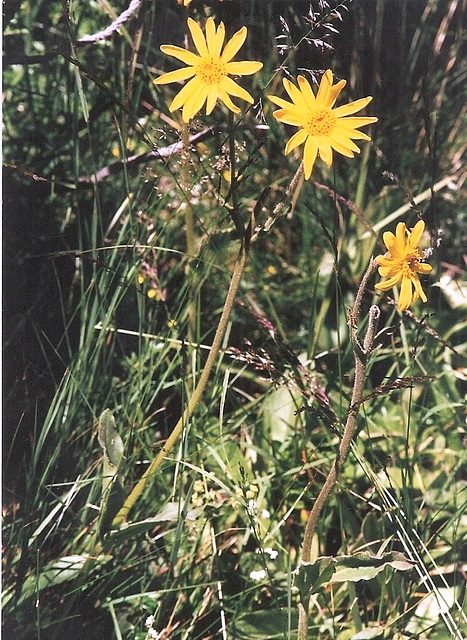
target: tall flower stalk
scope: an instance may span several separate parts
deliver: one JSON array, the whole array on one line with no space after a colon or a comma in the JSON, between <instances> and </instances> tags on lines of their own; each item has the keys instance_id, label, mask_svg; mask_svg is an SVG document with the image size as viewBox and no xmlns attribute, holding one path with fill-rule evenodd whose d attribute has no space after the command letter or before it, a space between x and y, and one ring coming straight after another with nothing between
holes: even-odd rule
<instances>
[{"instance_id":1,"label":"tall flower stalk","mask_svg":"<svg viewBox=\"0 0 467 640\"><path fill-rule=\"evenodd\" d=\"M347 458L350 450L357 423L357 419L363 395L368 357L372 352L380 311L378 306L374 305L370 308L368 316L368 325L362 344L358 337L358 324L363 294L374 268L372 262L363 277L358 290L354 304L349 316L349 325L353 348L355 363L355 370L352 396L343 433L337 455L310 513L305 529L302 548L302 564L310 564L313 538L321 512L338 479L339 472ZM308 621L309 613L303 603L299 603L299 614L298 640L306 640L308 635Z\"/></svg>"}]
</instances>

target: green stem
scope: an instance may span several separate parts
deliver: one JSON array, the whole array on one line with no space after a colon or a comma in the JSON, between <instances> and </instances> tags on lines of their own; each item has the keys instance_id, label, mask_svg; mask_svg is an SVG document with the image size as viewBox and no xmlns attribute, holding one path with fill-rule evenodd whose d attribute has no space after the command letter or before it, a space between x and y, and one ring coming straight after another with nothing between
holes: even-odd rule
<instances>
[{"instance_id":1,"label":"green stem","mask_svg":"<svg viewBox=\"0 0 467 640\"><path fill-rule=\"evenodd\" d=\"M235 265L222 313L207 360L197 385L183 413L166 442L164 446L143 475L126 500L113 522L113 527L118 528L127 518L128 514L143 492L148 482L154 475L167 455L171 451L201 398L207 383L221 345L228 323L229 318L245 266L248 252L248 242L243 239L239 255Z\"/></svg>"},{"instance_id":2,"label":"green stem","mask_svg":"<svg viewBox=\"0 0 467 640\"><path fill-rule=\"evenodd\" d=\"M188 340L190 343L195 342L197 310L196 309L196 283L192 267L192 263L195 255L196 249L194 225L194 215L190 200L189 149L189 133L187 124L183 122L182 135L183 148L182 161L182 173L183 187L185 194L185 199L182 205L184 210L186 241L187 260L186 275L190 280L188 295Z\"/></svg>"},{"instance_id":3,"label":"green stem","mask_svg":"<svg viewBox=\"0 0 467 640\"><path fill-rule=\"evenodd\" d=\"M351 401L348 412L346 422L336 458L333 463L331 469L310 513L305 529L302 550L302 564L311 562L312 543L318 520L322 510L337 480L339 472L349 453L355 430L364 388L367 360L372 348L380 312L379 308L375 304L370 308L368 326L362 346L357 337L357 327L364 289L373 270L373 263L371 262L359 286L354 305L349 317L350 333L353 344L355 360L355 375ZM299 614L298 640L306 640L308 627L308 612L300 602Z\"/></svg>"}]
</instances>

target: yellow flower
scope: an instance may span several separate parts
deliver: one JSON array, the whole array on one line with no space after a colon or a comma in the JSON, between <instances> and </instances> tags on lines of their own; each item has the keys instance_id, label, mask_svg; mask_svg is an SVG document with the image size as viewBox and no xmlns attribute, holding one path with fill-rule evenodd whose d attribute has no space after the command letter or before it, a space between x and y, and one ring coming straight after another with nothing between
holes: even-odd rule
<instances>
[{"instance_id":1,"label":"yellow flower","mask_svg":"<svg viewBox=\"0 0 467 640\"><path fill-rule=\"evenodd\" d=\"M237 113L241 110L232 102L230 96L238 97L251 104L255 101L252 96L229 77L229 74L242 75L251 75L262 68L262 63L254 61L231 62L243 44L247 35L247 28L243 27L227 42L221 54L225 36L225 26L221 21L217 29L211 16L206 23L206 38L197 23L188 17L188 27L199 55L173 45L161 45L162 52L180 60L189 66L164 74L153 82L157 84L167 84L192 78L175 97L169 108L171 112L183 106L182 117L186 123L198 113L206 101L206 112L208 116L213 110L218 98L232 111Z\"/></svg>"},{"instance_id":2,"label":"yellow flower","mask_svg":"<svg viewBox=\"0 0 467 640\"><path fill-rule=\"evenodd\" d=\"M375 288L382 291L387 291L401 282L401 290L398 305L400 311L404 310L419 297L426 303L427 298L422 288L418 274L427 274L432 271L432 267L422 261L425 257L423 252L418 247L425 228L425 223L420 219L409 233L405 224L401 222L396 226L396 235L387 231L383 235L383 240L388 250L384 256L377 256L376 261L379 266L379 274L383 277L388 278L386 281L376 284Z\"/></svg>"},{"instance_id":3,"label":"yellow flower","mask_svg":"<svg viewBox=\"0 0 467 640\"><path fill-rule=\"evenodd\" d=\"M310 177L318 153L329 168L333 160L333 149L346 157L354 157L354 152L359 153L359 149L353 140L370 140L369 136L361 132L357 128L377 121L376 117L348 117L364 108L372 99L371 97L363 98L349 104L332 109L339 94L347 82L343 79L333 86L333 75L331 70L327 70L323 76L316 96L304 76L298 76L298 87L287 79L283 80L284 87L293 102L289 102L273 95L268 96L270 100L281 108L273 114L276 119L287 124L302 127L289 139L284 152L289 153L304 142L304 162L305 180Z\"/></svg>"}]
</instances>

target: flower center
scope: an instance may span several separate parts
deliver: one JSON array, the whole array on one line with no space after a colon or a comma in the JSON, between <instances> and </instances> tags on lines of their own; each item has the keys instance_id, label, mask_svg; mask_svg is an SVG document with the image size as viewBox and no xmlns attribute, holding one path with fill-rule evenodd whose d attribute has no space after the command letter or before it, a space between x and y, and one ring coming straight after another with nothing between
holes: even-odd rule
<instances>
[{"instance_id":1,"label":"flower center","mask_svg":"<svg viewBox=\"0 0 467 640\"><path fill-rule=\"evenodd\" d=\"M404 260L401 261L401 266L404 276L408 276L412 273L416 272L418 267L419 261L422 256L419 251L415 252L407 255Z\"/></svg>"},{"instance_id":2,"label":"flower center","mask_svg":"<svg viewBox=\"0 0 467 640\"><path fill-rule=\"evenodd\" d=\"M227 74L226 69L226 65L219 59L214 59L212 56L201 60L197 66L196 70L196 74L206 85L215 85L220 83Z\"/></svg>"},{"instance_id":3,"label":"flower center","mask_svg":"<svg viewBox=\"0 0 467 640\"><path fill-rule=\"evenodd\" d=\"M304 128L309 135L314 136L325 136L330 134L334 128L337 120L337 118L330 109L317 109L310 112L305 118Z\"/></svg>"}]
</instances>

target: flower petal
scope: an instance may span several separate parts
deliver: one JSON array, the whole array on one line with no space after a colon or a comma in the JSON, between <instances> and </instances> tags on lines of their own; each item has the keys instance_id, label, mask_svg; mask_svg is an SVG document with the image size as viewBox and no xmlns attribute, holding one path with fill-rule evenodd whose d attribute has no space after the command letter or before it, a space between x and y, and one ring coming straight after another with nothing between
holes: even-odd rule
<instances>
[{"instance_id":1,"label":"flower petal","mask_svg":"<svg viewBox=\"0 0 467 640\"><path fill-rule=\"evenodd\" d=\"M298 130L289 140L285 148L285 153L286 155L298 146L305 142L308 136L307 132L303 129Z\"/></svg>"},{"instance_id":2,"label":"flower petal","mask_svg":"<svg viewBox=\"0 0 467 640\"><path fill-rule=\"evenodd\" d=\"M372 97L366 97L336 108L334 111L335 115L339 118L356 113L365 107L372 99ZM376 117L373 121L377 121Z\"/></svg>"},{"instance_id":3,"label":"flower petal","mask_svg":"<svg viewBox=\"0 0 467 640\"><path fill-rule=\"evenodd\" d=\"M208 95L207 88L201 81L198 87L197 86L195 91L185 103L183 107L182 114L182 118L184 122L188 122L191 119L200 111L207 99Z\"/></svg>"},{"instance_id":4,"label":"flower petal","mask_svg":"<svg viewBox=\"0 0 467 640\"><path fill-rule=\"evenodd\" d=\"M304 160L304 169L305 179L308 179L311 175L318 151L318 145L315 137L308 136L305 144L303 160Z\"/></svg>"},{"instance_id":5,"label":"flower petal","mask_svg":"<svg viewBox=\"0 0 467 640\"><path fill-rule=\"evenodd\" d=\"M326 137L322 136L322 137L318 138L318 148L319 154L321 158L329 168L332 164L333 158L333 153L332 148L328 141Z\"/></svg>"},{"instance_id":6,"label":"flower petal","mask_svg":"<svg viewBox=\"0 0 467 640\"><path fill-rule=\"evenodd\" d=\"M229 94L240 98L251 104L254 102L254 98L248 92L229 77L225 77L219 85L219 89L225 91Z\"/></svg>"},{"instance_id":7,"label":"flower petal","mask_svg":"<svg viewBox=\"0 0 467 640\"><path fill-rule=\"evenodd\" d=\"M297 79L302 94L310 109L316 109L316 99L312 89L306 78L300 75Z\"/></svg>"},{"instance_id":8,"label":"flower petal","mask_svg":"<svg viewBox=\"0 0 467 640\"><path fill-rule=\"evenodd\" d=\"M419 262L414 269L417 272L423 274L427 274L431 273L432 269L432 266L428 264Z\"/></svg>"},{"instance_id":9,"label":"flower petal","mask_svg":"<svg viewBox=\"0 0 467 640\"><path fill-rule=\"evenodd\" d=\"M223 22L220 22L216 32L215 24L213 18L209 18L206 23L206 40L207 46L209 53L212 57L219 58L221 49L224 42L225 36L225 27Z\"/></svg>"},{"instance_id":10,"label":"flower petal","mask_svg":"<svg viewBox=\"0 0 467 640\"><path fill-rule=\"evenodd\" d=\"M219 94L217 85L212 85L207 87L207 95L206 114L209 115L213 110L217 101L218 95Z\"/></svg>"},{"instance_id":11,"label":"flower petal","mask_svg":"<svg viewBox=\"0 0 467 640\"><path fill-rule=\"evenodd\" d=\"M278 106L282 107L284 109L289 109L294 107L293 103L290 102L278 97L271 95L267 95L268 99L272 102Z\"/></svg>"},{"instance_id":12,"label":"flower petal","mask_svg":"<svg viewBox=\"0 0 467 640\"><path fill-rule=\"evenodd\" d=\"M346 80L342 80L333 86L333 75L331 70L327 70L323 75L316 98L317 104L317 108L331 108L335 103L340 92L346 84Z\"/></svg>"},{"instance_id":13,"label":"flower petal","mask_svg":"<svg viewBox=\"0 0 467 640\"><path fill-rule=\"evenodd\" d=\"M187 22L192 38L197 50L201 57L208 57L209 53L206 42L205 37L199 25L192 18L188 18ZM207 23L210 21L214 22L213 18L211 17L207 19L206 27L207 29Z\"/></svg>"},{"instance_id":14,"label":"flower petal","mask_svg":"<svg viewBox=\"0 0 467 640\"><path fill-rule=\"evenodd\" d=\"M255 73L260 70L263 66L262 62L250 61L240 61L238 62L230 62L226 64L227 73L235 75L250 75Z\"/></svg>"},{"instance_id":15,"label":"flower petal","mask_svg":"<svg viewBox=\"0 0 467 640\"><path fill-rule=\"evenodd\" d=\"M247 34L247 28L244 26L232 36L232 37L227 43L222 54L221 59L224 63L230 62L240 49L245 41Z\"/></svg>"},{"instance_id":16,"label":"flower petal","mask_svg":"<svg viewBox=\"0 0 467 640\"><path fill-rule=\"evenodd\" d=\"M183 67L183 68L164 74L158 78L154 79L153 82L156 85L162 85L174 82L179 82L187 79L195 75L195 70L191 67Z\"/></svg>"},{"instance_id":17,"label":"flower petal","mask_svg":"<svg viewBox=\"0 0 467 640\"><path fill-rule=\"evenodd\" d=\"M378 283L375 285L375 289L383 291L387 291L397 285L401 281L402 277L402 273L400 272L399 272L392 277L385 281Z\"/></svg>"},{"instance_id":18,"label":"flower petal","mask_svg":"<svg viewBox=\"0 0 467 640\"><path fill-rule=\"evenodd\" d=\"M197 55L180 47L173 45L162 45L160 48L163 53L176 58L188 65L193 66L199 63L200 59Z\"/></svg>"},{"instance_id":19,"label":"flower petal","mask_svg":"<svg viewBox=\"0 0 467 640\"><path fill-rule=\"evenodd\" d=\"M298 113L291 110L282 109L274 112L273 114L276 119L287 124L302 127L303 125L303 116Z\"/></svg>"},{"instance_id":20,"label":"flower petal","mask_svg":"<svg viewBox=\"0 0 467 640\"><path fill-rule=\"evenodd\" d=\"M174 98L169 108L170 111L172 112L181 107L190 99L193 94L194 94L202 88L203 90L205 85L198 79L200 78L195 77L188 82Z\"/></svg>"},{"instance_id":21,"label":"flower petal","mask_svg":"<svg viewBox=\"0 0 467 640\"><path fill-rule=\"evenodd\" d=\"M332 147L337 151L343 155L349 157L354 157L354 153L359 153L360 150L355 143L353 143L351 139L338 134L335 130L329 136L329 140Z\"/></svg>"},{"instance_id":22,"label":"flower petal","mask_svg":"<svg viewBox=\"0 0 467 640\"><path fill-rule=\"evenodd\" d=\"M239 113L240 109L233 103L226 91L222 90L221 86L220 88L219 86L219 97L222 102L226 105L228 109L235 113Z\"/></svg>"},{"instance_id":23,"label":"flower petal","mask_svg":"<svg viewBox=\"0 0 467 640\"><path fill-rule=\"evenodd\" d=\"M284 77L283 83L286 90L295 105L305 112L309 110L308 104L300 91L292 82L285 78Z\"/></svg>"},{"instance_id":24,"label":"flower petal","mask_svg":"<svg viewBox=\"0 0 467 640\"><path fill-rule=\"evenodd\" d=\"M423 220L419 220L413 228L409 234L407 243L410 248L414 250L417 249L425 229L425 224Z\"/></svg>"},{"instance_id":25,"label":"flower petal","mask_svg":"<svg viewBox=\"0 0 467 640\"><path fill-rule=\"evenodd\" d=\"M402 277L401 289L398 304L398 310L403 311L409 307L413 300L412 287L412 283L410 277Z\"/></svg>"}]
</instances>

